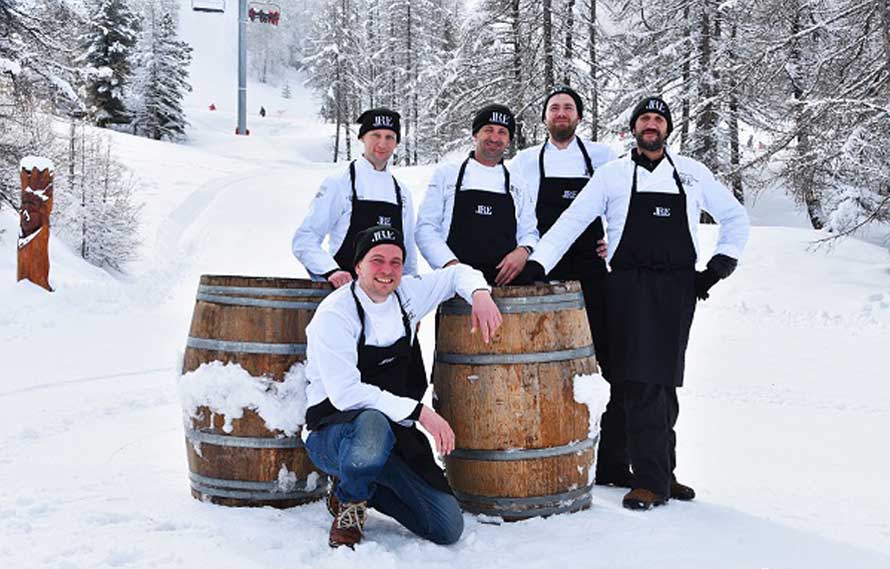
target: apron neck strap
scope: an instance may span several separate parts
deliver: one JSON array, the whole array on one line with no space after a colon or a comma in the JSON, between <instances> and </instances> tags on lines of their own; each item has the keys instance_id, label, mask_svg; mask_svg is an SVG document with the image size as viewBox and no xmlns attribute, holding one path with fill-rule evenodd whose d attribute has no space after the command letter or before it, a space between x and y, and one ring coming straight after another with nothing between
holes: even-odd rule
<instances>
[{"instance_id":1,"label":"apron neck strap","mask_svg":"<svg viewBox=\"0 0 890 569\"><path fill-rule=\"evenodd\" d=\"M665 158L671 166L673 171L673 178L678 189L680 195L686 196L686 193L676 167L673 161L665 150L664 155ZM639 164L631 156L631 160L634 164L633 177L631 192L634 195L637 191L637 171Z\"/></svg>"},{"instance_id":2,"label":"apron neck strap","mask_svg":"<svg viewBox=\"0 0 890 569\"><path fill-rule=\"evenodd\" d=\"M350 284L350 290L355 304L358 317L360 321L361 330L359 338L358 345L361 346L365 344L365 312L358 298L355 290L357 285L354 279ZM397 291L393 291L397 299L402 317L406 337L410 345L412 338L410 319L405 310L400 296Z\"/></svg>"},{"instance_id":3,"label":"apron neck strap","mask_svg":"<svg viewBox=\"0 0 890 569\"><path fill-rule=\"evenodd\" d=\"M349 164L349 171L351 184L352 200L353 202L358 201L356 186L356 174L355 159ZM395 177L392 175L395 191L396 201L400 211L403 209L403 203L401 189Z\"/></svg>"},{"instance_id":4,"label":"apron neck strap","mask_svg":"<svg viewBox=\"0 0 890 569\"><path fill-rule=\"evenodd\" d=\"M460 168L455 188L455 194L460 191L465 173L466 167L470 159L475 159L475 151L471 151L468 158L464 160ZM503 158L499 163L503 168L505 183L505 192L508 196L510 193L510 174L504 163Z\"/></svg>"},{"instance_id":5,"label":"apron neck strap","mask_svg":"<svg viewBox=\"0 0 890 569\"><path fill-rule=\"evenodd\" d=\"M588 152L585 146L576 134L575 139L577 144L581 152L585 165L585 171L588 178L592 177L594 171L592 165ZM544 155L548 142L546 139L539 153L539 184L542 183L545 176L544 159Z\"/></svg>"},{"instance_id":6,"label":"apron neck strap","mask_svg":"<svg viewBox=\"0 0 890 569\"><path fill-rule=\"evenodd\" d=\"M358 343L359 348L365 344L365 326L364 322L365 316L365 312L357 296L355 289L357 285L354 279L350 284L350 289L355 305L361 328Z\"/></svg>"}]
</instances>

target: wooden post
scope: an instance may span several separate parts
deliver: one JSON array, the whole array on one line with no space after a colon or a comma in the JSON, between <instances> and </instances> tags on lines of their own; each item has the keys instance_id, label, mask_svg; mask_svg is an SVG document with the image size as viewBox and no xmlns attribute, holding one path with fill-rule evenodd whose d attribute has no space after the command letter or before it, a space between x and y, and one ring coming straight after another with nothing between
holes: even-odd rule
<instances>
[{"instance_id":1,"label":"wooden post","mask_svg":"<svg viewBox=\"0 0 890 569\"><path fill-rule=\"evenodd\" d=\"M21 162L21 184L20 231L18 241L18 266L17 277L19 281L27 279L49 291L53 291L48 280L49 268L48 245L49 241L50 215L53 199L53 164L49 159L27 155Z\"/></svg>"}]
</instances>

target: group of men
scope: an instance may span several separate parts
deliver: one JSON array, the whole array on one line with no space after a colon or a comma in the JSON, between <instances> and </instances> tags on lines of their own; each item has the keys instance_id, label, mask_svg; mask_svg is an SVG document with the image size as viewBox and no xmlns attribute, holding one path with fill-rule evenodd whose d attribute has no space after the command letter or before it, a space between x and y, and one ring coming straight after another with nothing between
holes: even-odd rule
<instances>
[{"instance_id":1,"label":"group of men","mask_svg":"<svg viewBox=\"0 0 890 569\"><path fill-rule=\"evenodd\" d=\"M454 435L446 420L421 402L428 383L416 336L420 319L456 293L472 304L473 329L487 343L502 322L490 287L558 280L578 280L581 284L598 362L612 394L602 419L595 483L629 488L621 503L628 509L647 510L673 499L692 500L696 492L674 478L678 406L676 388L682 385L686 347L696 302L708 298L711 287L734 271L747 239L749 225L745 209L702 163L666 151L673 124L669 106L660 97L647 97L634 108L629 123L637 144L626 157L616 158L607 146L582 140L575 132L583 115L583 101L571 87L560 87L547 95L541 114L550 136L542 145L522 150L509 165L503 161L516 130L515 116L505 105L486 105L475 114L472 124L474 149L461 164L442 164L435 170L415 222L411 193L390 172L390 159L400 141L400 114L388 109L370 109L357 118L364 153L341 174L325 179L293 241L293 252L313 278L326 279L337 289L322 302L307 330L307 450L315 465L335 479L327 505L333 517L329 544L353 546L360 541L368 506L391 516L417 535L444 545L458 540L464 526L459 507L418 424L430 434L440 455L454 450ZM717 247L705 270L697 272L699 219L703 208L721 224ZM434 271L419 276L417 248Z\"/></svg>"}]
</instances>

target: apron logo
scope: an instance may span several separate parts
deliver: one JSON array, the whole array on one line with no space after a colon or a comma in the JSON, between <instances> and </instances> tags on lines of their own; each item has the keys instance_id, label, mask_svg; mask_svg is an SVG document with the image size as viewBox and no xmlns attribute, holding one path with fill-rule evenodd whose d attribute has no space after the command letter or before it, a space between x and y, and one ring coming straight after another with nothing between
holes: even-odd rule
<instances>
[{"instance_id":1,"label":"apron logo","mask_svg":"<svg viewBox=\"0 0 890 569\"><path fill-rule=\"evenodd\" d=\"M378 363L378 366L382 366L392 362L397 358L393 357L389 357L382 360Z\"/></svg>"},{"instance_id":2,"label":"apron logo","mask_svg":"<svg viewBox=\"0 0 890 569\"><path fill-rule=\"evenodd\" d=\"M656 206L653 215L656 217L671 217L671 209L667 207Z\"/></svg>"},{"instance_id":3,"label":"apron logo","mask_svg":"<svg viewBox=\"0 0 890 569\"><path fill-rule=\"evenodd\" d=\"M390 226L392 225L392 218L387 216L379 216L377 225L381 225Z\"/></svg>"},{"instance_id":4,"label":"apron logo","mask_svg":"<svg viewBox=\"0 0 890 569\"><path fill-rule=\"evenodd\" d=\"M569 200L573 200L577 197L578 193L578 191L572 190L565 190L562 195L563 199Z\"/></svg>"},{"instance_id":5,"label":"apron logo","mask_svg":"<svg viewBox=\"0 0 890 569\"><path fill-rule=\"evenodd\" d=\"M490 216L493 215L493 206L485 205L477 205L475 212L478 215Z\"/></svg>"},{"instance_id":6,"label":"apron logo","mask_svg":"<svg viewBox=\"0 0 890 569\"><path fill-rule=\"evenodd\" d=\"M392 121L392 117L386 116L380 116L374 115L373 127L393 127Z\"/></svg>"}]
</instances>

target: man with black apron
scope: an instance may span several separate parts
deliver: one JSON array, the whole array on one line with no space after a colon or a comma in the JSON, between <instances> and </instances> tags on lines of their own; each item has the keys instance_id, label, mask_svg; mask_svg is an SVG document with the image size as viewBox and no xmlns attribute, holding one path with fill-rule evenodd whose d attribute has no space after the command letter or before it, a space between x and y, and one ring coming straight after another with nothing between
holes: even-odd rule
<instances>
[{"instance_id":1,"label":"man with black apron","mask_svg":"<svg viewBox=\"0 0 890 569\"><path fill-rule=\"evenodd\" d=\"M538 234L533 204L524 182L503 163L503 157L515 132L515 118L506 106L493 104L485 107L476 113L472 126L475 149L460 165L442 164L435 171L418 214L416 239L421 253L433 269L461 262L481 271L491 285L524 284L531 282L523 271L528 257L537 242Z\"/></svg>"},{"instance_id":2,"label":"man with black apron","mask_svg":"<svg viewBox=\"0 0 890 569\"><path fill-rule=\"evenodd\" d=\"M368 506L394 518L415 534L439 544L455 543L463 531L463 516L441 469L436 464L427 438L414 426L417 422L434 437L438 453L449 454L454 447L454 434L448 423L431 408L420 403L428 384L422 364L416 357L416 324L443 301L458 294L472 305L474 327L480 330L482 340L488 342L502 320L482 274L461 263L420 277L401 277L405 248L400 231L386 226L376 226L358 234L354 264L357 279L324 298L307 329L307 428L311 431L305 445L314 465L337 479L329 507L334 516L329 539L331 547L356 545L361 539Z\"/></svg>"},{"instance_id":3,"label":"man with black apron","mask_svg":"<svg viewBox=\"0 0 890 569\"><path fill-rule=\"evenodd\" d=\"M747 240L750 225L745 209L702 163L689 158L667 154L664 143L673 126L668 105L659 97L647 97L634 108L630 123L637 145L628 158L612 161L599 168L580 194L543 237L528 264L533 272L543 272L554 267L573 241L600 215L607 223L610 272L608 276L606 308L610 350L610 381L624 383L625 426L633 477L632 490L623 498L623 507L643 510L666 503L669 498L691 500L696 495L692 488L677 482L674 476L676 436L674 430L679 410L676 388L682 386L688 337L697 299L706 300L713 285L733 272ZM698 256L697 225L703 208L721 224L716 250L704 271L695 272Z\"/></svg>"},{"instance_id":4,"label":"man with black apron","mask_svg":"<svg viewBox=\"0 0 890 569\"><path fill-rule=\"evenodd\" d=\"M360 124L358 137L364 144L363 154L339 174L326 179L314 199L307 214L292 240L293 253L314 280L326 280L339 287L352 281L354 277L352 262L354 256L356 237L359 232L372 226L385 225L396 228L404 235L407 252L405 260L405 274L417 274L417 257L414 242L414 210L410 193L390 172L389 161L400 140L400 114L382 107L363 112L356 121ZM329 252L321 246L327 236Z\"/></svg>"},{"instance_id":5,"label":"man with black apron","mask_svg":"<svg viewBox=\"0 0 890 569\"><path fill-rule=\"evenodd\" d=\"M575 132L583 116L583 101L576 91L564 85L553 90L545 99L541 117L549 132L548 140L542 144L525 149L518 154L515 161L533 196L539 232L544 234L572 202L597 168L616 157L607 145L582 140ZM549 280L577 280L581 283L588 320L596 352L596 359L603 377L609 380L608 343L605 306L605 279L607 272L605 260L598 253L598 247L602 247L602 256L606 256L602 218L598 218L582 232L559 262L545 277ZM611 397L605 412L602 416L596 468L596 484L630 487L632 481L626 447L623 405L623 382L611 382L610 387Z\"/></svg>"}]
</instances>

